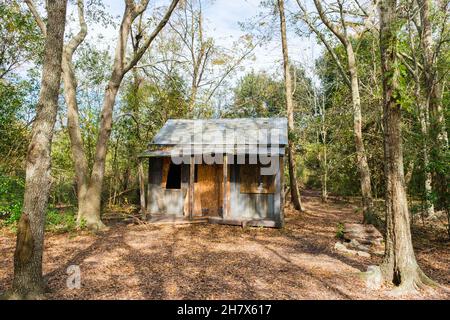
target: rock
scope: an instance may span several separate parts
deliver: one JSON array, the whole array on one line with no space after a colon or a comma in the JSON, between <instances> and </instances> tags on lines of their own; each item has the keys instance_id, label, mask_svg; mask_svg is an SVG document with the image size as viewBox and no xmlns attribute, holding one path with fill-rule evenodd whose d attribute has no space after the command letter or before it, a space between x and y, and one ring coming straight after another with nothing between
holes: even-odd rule
<instances>
[{"instance_id":1,"label":"rock","mask_svg":"<svg viewBox=\"0 0 450 320\"><path fill-rule=\"evenodd\" d=\"M347 248L353 249L361 251L369 252L370 251L370 247L369 246L360 244L357 239L353 239L348 243L346 244Z\"/></svg>"},{"instance_id":2,"label":"rock","mask_svg":"<svg viewBox=\"0 0 450 320\"><path fill-rule=\"evenodd\" d=\"M371 255L367 252L357 250L353 250L348 248L346 243L336 242L334 248L337 252L338 251L342 252L346 254L353 255L353 256L356 255L358 256L370 258Z\"/></svg>"},{"instance_id":3,"label":"rock","mask_svg":"<svg viewBox=\"0 0 450 320\"><path fill-rule=\"evenodd\" d=\"M344 252L348 251L347 247L342 243L340 242L336 242L335 247L334 245L334 249L338 251L342 251Z\"/></svg>"},{"instance_id":4,"label":"rock","mask_svg":"<svg viewBox=\"0 0 450 320\"><path fill-rule=\"evenodd\" d=\"M439 211L435 210L433 214L428 215L425 219L425 220L430 221L435 221L433 222L440 221L444 221L447 219L446 212L442 210L443 211Z\"/></svg>"},{"instance_id":5,"label":"rock","mask_svg":"<svg viewBox=\"0 0 450 320\"><path fill-rule=\"evenodd\" d=\"M372 266L369 266L365 274L366 282L366 287L373 290L378 290L382 287L383 279L380 267L378 266L370 265Z\"/></svg>"},{"instance_id":6,"label":"rock","mask_svg":"<svg viewBox=\"0 0 450 320\"><path fill-rule=\"evenodd\" d=\"M384 245L379 245L381 246L373 246L370 248L370 252L373 254L380 256L383 256L385 251Z\"/></svg>"},{"instance_id":7,"label":"rock","mask_svg":"<svg viewBox=\"0 0 450 320\"><path fill-rule=\"evenodd\" d=\"M356 223L345 223L343 232L344 238L349 241L355 239L360 243L366 245L381 244L383 240L382 234L372 225L368 225Z\"/></svg>"},{"instance_id":8,"label":"rock","mask_svg":"<svg viewBox=\"0 0 450 320\"><path fill-rule=\"evenodd\" d=\"M378 255L384 255L383 235L372 225L368 225L356 223L344 223L343 238L349 243L347 247L360 251L362 251Z\"/></svg>"},{"instance_id":9,"label":"rock","mask_svg":"<svg viewBox=\"0 0 450 320\"><path fill-rule=\"evenodd\" d=\"M357 255L362 257L369 258L372 256L367 252L363 251L357 251Z\"/></svg>"}]
</instances>

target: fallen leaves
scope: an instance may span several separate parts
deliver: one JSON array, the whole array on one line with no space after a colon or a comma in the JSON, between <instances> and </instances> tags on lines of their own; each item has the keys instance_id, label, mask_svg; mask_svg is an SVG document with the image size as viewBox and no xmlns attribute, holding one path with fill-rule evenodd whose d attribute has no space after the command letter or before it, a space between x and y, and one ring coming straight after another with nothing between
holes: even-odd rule
<instances>
[{"instance_id":1,"label":"fallen leaves","mask_svg":"<svg viewBox=\"0 0 450 320\"><path fill-rule=\"evenodd\" d=\"M343 254L334 250L336 226L339 222L359 222L361 216L355 213L356 205L332 200L324 204L315 193L306 193L303 201L307 213L300 213L287 207L285 211L286 219L286 229L247 228L219 225L158 225L119 223L109 222L109 231L97 234L84 233L73 236L66 234L47 234L44 256L44 271L50 291L47 296L51 299L369 299L390 298L385 289L369 290L358 275L370 265L378 264L381 258L374 256L370 258ZM450 250L448 242L443 242L431 232L420 230L420 236L428 239L432 248L426 246L424 239L415 239L416 251L420 265L433 279L446 286L450 285ZM15 237L13 233L1 232L0 263L0 292L11 285ZM67 267L74 264L81 267L81 290L66 289ZM449 299L448 293L437 291L412 298Z\"/></svg>"}]
</instances>

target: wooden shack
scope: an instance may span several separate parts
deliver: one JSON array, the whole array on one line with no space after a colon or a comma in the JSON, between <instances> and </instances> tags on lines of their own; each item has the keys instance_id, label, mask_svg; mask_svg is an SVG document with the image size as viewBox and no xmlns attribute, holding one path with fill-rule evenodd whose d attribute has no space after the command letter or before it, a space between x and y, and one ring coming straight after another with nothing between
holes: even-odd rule
<instances>
[{"instance_id":1,"label":"wooden shack","mask_svg":"<svg viewBox=\"0 0 450 320\"><path fill-rule=\"evenodd\" d=\"M280 227L284 224L283 207L283 173L285 148L287 144L287 120L283 118L267 118L245 119L234 119L190 120L168 120L149 145L147 150L138 156L141 160L139 168L141 199L141 211L150 221L170 221L203 222L238 225ZM144 176L144 161L148 161L148 180Z\"/></svg>"}]
</instances>

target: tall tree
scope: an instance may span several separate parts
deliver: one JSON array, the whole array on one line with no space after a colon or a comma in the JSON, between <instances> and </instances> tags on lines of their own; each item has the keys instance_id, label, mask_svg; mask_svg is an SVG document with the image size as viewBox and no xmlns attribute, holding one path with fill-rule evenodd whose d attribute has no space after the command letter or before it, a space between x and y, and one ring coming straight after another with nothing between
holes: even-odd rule
<instances>
[{"instance_id":1,"label":"tall tree","mask_svg":"<svg viewBox=\"0 0 450 320\"><path fill-rule=\"evenodd\" d=\"M422 155L424 174L423 184L425 195L425 202L426 206L425 210L428 216L434 214L434 205L430 198L432 193L432 173L430 169L429 144L429 132L430 124L429 109L427 105L427 100L422 93L422 73L420 61L420 42L418 45L414 39L414 35L412 29L412 25L414 25L414 11L418 9L413 5L408 11L408 22L407 27L409 44L411 55L411 62L410 62L403 58L402 54L399 55L414 81L414 98L416 106L421 133ZM412 174L413 170L409 170L408 174L405 177L407 187ZM411 165L413 165L415 161L411 161Z\"/></svg>"},{"instance_id":2,"label":"tall tree","mask_svg":"<svg viewBox=\"0 0 450 320\"><path fill-rule=\"evenodd\" d=\"M77 0L77 5L78 17L80 28L79 32L72 37L63 47L62 65L65 101L67 106L67 116L69 136L71 141L71 147L76 172L88 172L88 162L85 153L81 132L79 129L78 103L76 94L77 84L73 63L73 56L77 48L84 40L87 34L87 26L84 15L84 0ZM47 31L44 23L38 12L34 3L32 0L25 0L28 6L43 34L45 35ZM77 181L77 193L78 199L84 199L87 190L86 175L82 174L76 175Z\"/></svg>"},{"instance_id":3,"label":"tall tree","mask_svg":"<svg viewBox=\"0 0 450 320\"><path fill-rule=\"evenodd\" d=\"M27 153L26 168L26 181L23 210L18 226L17 241L14 259L13 297L22 298L31 298L41 295L44 290L44 286L42 274L42 261L44 237L45 213L47 206L51 180L51 146L54 126L56 121L58 96L61 76L61 65L67 0L47 1L47 17L46 28L48 32L46 36L41 87L38 103L36 107L36 116L33 124L31 138Z\"/></svg>"},{"instance_id":4,"label":"tall tree","mask_svg":"<svg viewBox=\"0 0 450 320\"><path fill-rule=\"evenodd\" d=\"M355 51L353 45L353 34L349 28L346 18L348 11L344 7L343 1L337 1L337 10L325 10L319 0L314 0L314 2L319 18L326 27L340 42L344 46L346 54L346 68L348 71L348 75L334 51L329 41L322 32L318 29L310 18L304 5L298 0L296 0L303 14L303 19L311 30L315 33L331 54L339 68L343 77L350 88L351 92L353 111L353 128L356 151L356 164L360 178L360 184L363 206L364 222L370 221L373 213L373 204L372 197L371 176L364 144L362 130L362 123L361 102L359 84L357 58L356 60ZM332 12L337 11L336 17L337 23L333 22L328 15L330 11ZM371 14L363 10L358 14L367 16ZM369 20L369 16L365 19Z\"/></svg>"},{"instance_id":5,"label":"tall tree","mask_svg":"<svg viewBox=\"0 0 450 320\"><path fill-rule=\"evenodd\" d=\"M435 182L434 184L438 192L438 207L448 211L448 199L449 195L448 184L448 178L440 167L445 166L442 159L449 146L446 125L445 116L442 103L442 84L439 78L441 77L437 65L437 58L439 57L443 42L450 40L441 38L448 23L448 1L442 1L441 7L444 17L441 22L442 26L436 26L441 32L435 32L438 36L436 45L433 35L432 14L432 5L434 1L428 0L417 0L420 14L420 24L416 24L420 38L420 41L423 53L423 69L425 89L425 99L430 117L430 127L431 141L434 141L434 146L432 154L436 165L434 170Z\"/></svg>"},{"instance_id":6,"label":"tall tree","mask_svg":"<svg viewBox=\"0 0 450 320\"><path fill-rule=\"evenodd\" d=\"M84 18L83 1L78 0L78 17L80 25L80 30L65 47L63 59L64 74L65 96L68 107L68 125L77 183L78 197L78 212L77 219L78 223L85 223L88 228L101 229L105 227L100 218L101 204L101 195L104 176L107 150L109 139L111 134L113 113L116 97L123 79L127 72L134 68L154 40L167 23L179 0L172 0L165 13L151 33L147 34L138 27L139 33L134 36L132 32L133 23L139 18L139 23L149 4L149 0L142 0L137 4L132 0L125 0L125 7L120 26L111 74L104 94L98 135L96 145L93 166L90 172L80 129L76 96L76 82L72 62L73 53L86 36L87 28ZM132 35L133 51L127 60L127 45L130 35ZM35 17L39 17L35 10L31 9L35 6L29 6ZM37 18L38 24L42 25L42 19Z\"/></svg>"},{"instance_id":7,"label":"tall tree","mask_svg":"<svg viewBox=\"0 0 450 320\"><path fill-rule=\"evenodd\" d=\"M381 268L384 280L398 286L400 291L412 291L431 283L430 279L424 274L418 265L414 253L411 236L410 223L404 177L401 125L402 121L401 114L402 109L401 100L400 77L397 58L398 35L401 25L398 13L397 0L381 0L380 5L380 45L383 87L383 108L386 190L386 233L385 256Z\"/></svg>"},{"instance_id":8,"label":"tall tree","mask_svg":"<svg viewBox=\"0 0 450 320\"><path fill-rule=\"evenodd\" d=\"M297 179L297 170L294 151L294 142L292 136L294 132L294 108L292 82L288 52L288 47L286 33L286 25L284 9L284 0L278 0L278 9L280 17L280 27L282 47L285 85L286 101L286 107L288 119L288 127L289 145L288 149L289 169L291 200L295 209L303 211Z\"/></svg>"},{"instance_id":9,"label":"tall tree","mask_svg":"<svg viewBox=\"0 0 450 320\"><path fill-rule=\"evenodd\" d=\"M441 84L439 80L439 73L436 67L436 61L440 53L442 46L442 42L448 41L448 39L439 38L436 46L435 41L433 38L433 30L431 14L433 1L429 0L417 0L420 14L420 19L421 23L417 25L420 36L420 41L423 52L423 66L425 79L426 93L426 100L428 104L433 124L436 128L436 137L440 143L447 147L448 147L448 137L447 135L444 114L442 107ZM437 9L445 12L441 28L445 29L448 22L448 1L442 1L441 8ZM439 37L443 35L442 30L439 35Z\"/></svg>"},{"instance_id":10,"label":"tall tree","mask_svg":"<svg viewBox=\"0 0 450 320\"><path fill-rule=\"evenodd\" d=\"M83 180L87 182L87 190L82 200L78 209L78 221L85 221L87 226L94 229L98 229L103 227L100 217L101 203L101 196L105 167L107 148L112 128L112 118L115 101L120 85L126 73L134 67L141 58L152 42L167 23L179 0L172 0L166 12L150 35L146 35L142 34L136 35L136 41L143 40L138 50L136 50L130 59L126 62L127 43L132 25L136 18L142 15L148 6L149 0L142 0L138 5L132 0L125 0L125 9L119 31L119 35L111 75L105 91L100 121L100 127L96 145L95 158L92 171L90 175L86 172L76 172L77 175L83 175L87 177Z\"/></svg>"}]
</instances>

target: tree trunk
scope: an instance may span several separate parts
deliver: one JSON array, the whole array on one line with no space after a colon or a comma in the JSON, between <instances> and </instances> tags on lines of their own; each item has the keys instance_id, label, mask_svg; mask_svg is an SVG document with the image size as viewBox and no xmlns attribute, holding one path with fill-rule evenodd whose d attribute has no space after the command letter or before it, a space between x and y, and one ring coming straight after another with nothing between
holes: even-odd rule
<instances>
[{"instance_id":1,"label":"tree trunk","mask_svg":"<svg viewBox=\"0 0 450 320\"><path fill-rule=\"evenodd\" d=\"M354 125L354 133L357 161L356 165L360 178L360 183L363 207L363 223L370 223L373 219L373 206L370 171L367 159L362 133L362 123L361 106L356 61L352 45L349 40L347 41L346 48L349 71L350 76Z\"/></svg>"},{"instance_id":2,"label":"tree trunk","mask_svg":"<svg viewBox=\"0 0 450 320\"><path fill-rule=\"evenodd\" d=\"M135 5L133 1L126 1L125 9L119 31L119 36L115 52L113 67L110 79L106 88L103 100L99 131L96 145L95 158L86 193L79 204L77 220L79 223L84 222L89 229L103 229L104 225L101 220L101 194L105 170L105 166L108 144L112 128L112 119L114 106L119 88L125 74L134 67L144 54L152 42L167 23L179 0L172 0L165 14L161 19L151 34L146 37L144 42L133 55L129 61L126 61L126 52L127 42L133 21L145 11L149 1L140 2L140 5Z\"/></svg>"},{"instance_id":3,"label":"tree trunk","mask_svg":"<svg viewBox=\"0 0 450 320\"><path fill-rule=\"evenodd\" d=\"M105 227L101 220L100 211L101 213L101 194L105 169L106 156L107 152L107 147L112 128L112 121L113 109L122 76L114 76L114 73L107 87L103 103L100 124L99 134L96 146L95 159L91 175L86 193L79 203L77 222L82 222L90 229L102 229Z\"/></svg>"},{"instance_id":4,"label":"tree trunk","mask_svg":"<svg viewBox=\"0 0 450 320\"><path fill-rule=\"evenodd\" d=\"M31 138L27 153L26 168L26 180L23 210L18 226L17 241L14 259L14 272L12 294L18 298L31 298L38 297L44 293L44 286L42 272L42 262L45 222L45 215L51 183L51 145L58 107L57 103L61 76L61 61L63 46L67 0L47 1L48 18L46 27L47 31L44 54L43 69L39 99L36 109L36 117L33 123Z\"/></svg>"},{"instance_id":5,"label":"tree trunk","mask_svg":"<svg viewBox=\"0 0 450 320\"><path fill-rule=\"evenodd\" d=\"M385 256L381 268L384 280L398 286L398 291L414 291L425 284L431 283L418 266L413 249L410 228L410 219L405 188L402 147L401 126L401 106L398 100L399 89L398 85L399 71L397 67L397 34L400 28L400 24L396 15L397 5L396 0L383 0L380 4L380 44L383 85L384 142L385 160L386 194L386 233Z\"/></svg>"},{"instance_id":6,"label":"tree trunk","mask_svg":"<svg viewBox=\"0 0 450 320\"><path fill-rule=\"evenodd\" d=\"M284 0L278 0L278 6L280 17L280 25L282 45L284 69L286 104L288 120L288 129L289 145L288 149L289 167L291 198L294 208L297 210L303 211L297 180L296 163L294 149L294 143L292 140L292 135L294 132L294 113L292 83L289 65L288 50L286 35L286 26L284 10Z\"/></svg>"},{"instance_id":7,"label":"tree trunk","mask_svg":"<svg viewBox=\"0 0 450 320\"><path fill-rule=\"evenodd\" d=\"M326 100L322 99L322 103L320 108L321 120L321 126L320 133L322 145L322 155L320 160L322 169L322 174L321 172L322 179L321 183L322 199L323 202L327 202L328 198L327 181L328 183L328 170L327 137L327 132L325 123L326 115L325 101Z\"/></svg>"},{"instance_id":8,"label":"tree trunk","mask_svg":"<svg viewBox=\"0 0 450 320\"><path fill-rule=\"evenodd\" d=\"M328 176L328 169L327 150L327 146L325 141L324 140L323 152L323 156L322 167L323 165L322 171L323 169L322 176L322 200L323 202L327 202L328 200L328 192L327 188ZM323 136L325 137L325 133Z\"/></svg>"},{"instance_id":9,"label":"tree trunk","mask_svg":"<svg viewBox=\"0 0 450 320\"><path fill-rule=\"evenodd\" d=\"M425 210L428 216L434 214L434 205L430 198L432 191L432 174L429 167L428 135L429 131L428 116L427 108L420 100L420 92L417 96L418 100L418 109L422 138L423 140L422 145L424 176L424 180L425 202L426 206ZM417 82L417 86L420 86L420 82Z\"/></svg>"},{"instance_id":10,"label":"tree trunk","mask_svg":"<svg viewBox=\"0 0 450 320\"><path fill-rule=\"evenodd\" d=\"M363 222L366 223L373 221L373 205L371 183L371 177L362 136L362 127L361 104L360 99L357 66L350 33L347 29L348 26L342 10L340 12L340 23L337 24L330 20L326 11L319 0L313 0L320 19L325 25L339 40L346 49L347 64L350 77L348 77L338 58L333 50L331 46L322 33L317 30L309 19L306 19L308 25L314 31L330 53L338 66L341 74L351 90L353 110L355 147L356 148L357 160L356 166L359 173L363 208ZM306 9L298 0L297 2L302 10L306 15ZM342 5L340 2L338 5Z\"/></svg>"},{"instance_id":11,"label":"tree trunk","mask_svg":"<svg viewBox=\"0 0 450 320\"><path fill-rule=\"evenodd\" d=\"M70 40L68 44L64 46L62 61L62 65L65 101L67 106L67 124L72 154L75 170L75 174L77 186L77 191L78 207L82 206L88 187L88 176L89 172L87 159L82 138L79 120L79 115L78 104L76 96L77 82L72 61L74 52L84 40L87 34L87 25L84 18L84 7L83 0L78 0L78 8L80 28L79 33Z\"/></svg>"}]
</instances>

